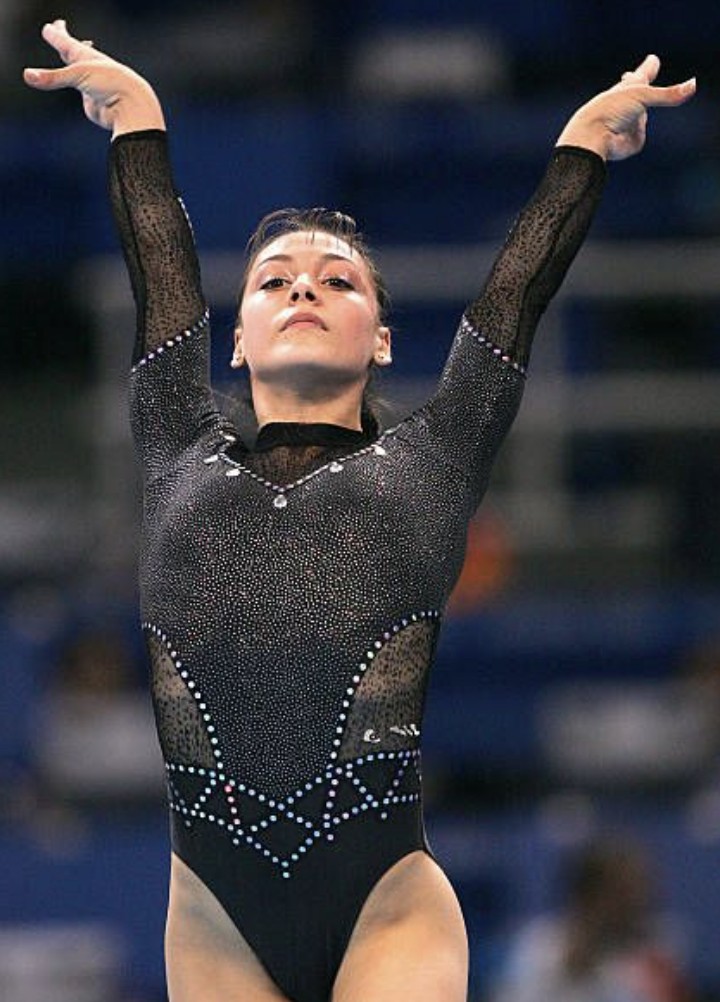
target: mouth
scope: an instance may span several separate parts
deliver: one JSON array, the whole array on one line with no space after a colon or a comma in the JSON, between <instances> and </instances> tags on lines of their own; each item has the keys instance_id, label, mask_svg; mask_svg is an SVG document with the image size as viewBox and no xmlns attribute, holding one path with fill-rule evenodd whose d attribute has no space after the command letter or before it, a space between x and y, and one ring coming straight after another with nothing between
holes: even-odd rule
<instances>
[{"instance_id":1,"label":"mouth","mask_svg":"<svg viewBox=\"0 0 720 1002\"><path fill-rule=\"evenodd\" d=\"M326 326L320 317L315 314L307 312L299 312L290 316L288 320L283 325L281 329L285 330L298 325L310 325L318 327L325 330Z\"/></svg>"}]
</instances>

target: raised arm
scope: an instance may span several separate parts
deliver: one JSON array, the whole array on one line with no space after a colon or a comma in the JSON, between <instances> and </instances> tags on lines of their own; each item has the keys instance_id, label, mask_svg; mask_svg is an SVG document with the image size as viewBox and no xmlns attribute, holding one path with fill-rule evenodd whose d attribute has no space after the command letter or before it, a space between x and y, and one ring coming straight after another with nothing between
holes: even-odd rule
<instances>
[{"instance_id":1,"label":"raised arm","mask_svg":"<svg viewBox=\"0 0 720 1002\"><path fill-rule=\"evenodd\" d=\"M52 70L27 69L24 74L27 84L42 90L74 88L80 92L88 119L112 133L110 160L110 197L128 268L137 310L137 332L131 388L131 414L133 430L148 481L162 477L176 464L180 456L205 433L212 435L222 422L215 406L209 383L209 337L207 313L201 288L199 267L190 223L173 183L162 108L151 86L137 73L68 33L64 20L45 25L41 35L58 53L66 66Z\"/></svg>"},{"instance_id":2,"label":"raised arm","mask_svg":"<svg viewBox=\"0 0 720 1002\"><path fill-rule=\"evenodd\" d=\"M113 141L110 154L110 195L137 307L136 362L168 339L200 322L206 312L192 232L181 201L175 189L169 161L163 111L151 85L135 71L70 35L63 20L44 25L41 35L58 53L66 66L53 70L26 69L24 76L29 85L44 90L75 88L80 92L88 119L111 132Z\"/></svg>"},{"instance_id":3,"label":"raised arm","mask_svg":"<svg viewBox=\"0 0 720 1002\"><path fill-rule=\"evenodd\" d=\"M625 159L643 149L649 106L674 106L684 103L695 91L695 80L669 87L652 86L661 65L657 57L651 54L633 71L624 74L620 82L583 105L565 125L540 187L513 227L479 298L467 309L467 320L522 368L527 363L537 322L564 278L587 233L604 187L605 161Z\"/></svg>"},{"instance_id":4,"label":"raised arm","mask_svg":"<svg viewBox=\"0 0 720 1002\"><path fill-rule=\"evenodd\" d=\"M659 69L659 59L649 55L636 70L624 74L620 82L582 106L565 125L540 187L515 222L478 298L466 310L436 393L424 412L426 432L472 483L475 500L483 492L492 459L516 412L521 392L521 384L538 321L562 281L586 235L604 187L606 159L622 159L638 152L644 146L647 111L651 106L679 106L695 92L695 80L669 87L652 86Z\"/></svg>"}]
</instances>

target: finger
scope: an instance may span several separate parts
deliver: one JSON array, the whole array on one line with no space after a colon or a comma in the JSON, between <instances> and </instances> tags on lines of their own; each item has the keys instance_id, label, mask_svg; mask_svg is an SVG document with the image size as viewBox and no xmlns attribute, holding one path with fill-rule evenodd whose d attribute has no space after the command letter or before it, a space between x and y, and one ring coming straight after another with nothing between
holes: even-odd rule
<instances>
[{"instance_id":1,"label":"finger","mask_svg":"<svg viewBox=\"0 0 720 1002\"><path fill-rule=\"evenodd\" d=\"M44 24L41 31L41 36L50 46L56 50L64 62L68 62L70 57L70 50L72 46L72 40L67 30L65 20L57 20Z\"/></svg>"},{"instance_id":2,"label":"finger","mask_svg":"<svg viewBox=\"0 0 720 1002\"><path fill-rule=\"evenodd\" d=\"M81 59L92 58L95 53L92 42L84 42L71 35L68 31L64 20L58 20L54 22L45 24L42 30L42 38L57 51L61 59L67 64Z\"/></svg>"},{"instance_id":3,"label":"finger","mask_svg":"<svg viewBox=\"0 0 720 1002\"><path fill-rule=\"evenodd\" d=\"M656 78L660 69L660 60L656 54L648 54L645 58L636 68L634 72L641 80L647 83L652 83Z\"/></svg>"},{"instance_id":4,"label":"finger","mask_svg":"<svg viewBox=\"0 0 720 1002\"><path fill-rule=\"evenodd\" d=\"M637 91L636 97L647 107L670 106L680 105L692 97L696 91L696 79L692 78L682 83L666 87L648 86L640 86L632 89Z\"/></svg>"},{"instance_id":5,"label":"finger","mask_svg":"<svg viewBox=\"0 0 720 1002\"><path fill-rule=\"evenodd\" d=\"M28 85L43 90L53 90L76 87L84 79L86 67L80 62L73 65L54 70L31 68L25 68L23 78Z\"/></svg>"},{"instance_id":6,"label":"finger","mask_svg":"<svg viewBox=\"0 0 720 1002\"><path fill-rule=\"evenodd\" d=\"M660 62L657 56L649 55L633 70L622 72L621 79L621 83L626 84L640 83L645 84L651 84L656 78L660 68Z\"/></svg>"}]
</instances>

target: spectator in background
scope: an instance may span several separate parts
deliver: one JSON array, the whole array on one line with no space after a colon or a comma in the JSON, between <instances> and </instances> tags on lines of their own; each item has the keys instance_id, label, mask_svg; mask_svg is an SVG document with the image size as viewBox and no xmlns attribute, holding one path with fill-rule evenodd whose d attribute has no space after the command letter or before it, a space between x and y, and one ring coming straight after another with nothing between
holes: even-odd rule
<instances>
[{"instance_id":1,"label":"spectator in background","mask_svg":"<svg viewBox=\"0 0 720 1002\"><path fill-rule=\"evenodd\" d=\"M689 1002L692 996L673 949L663 932L656 899L656 887L646 853L633 843L600 841L587 846L568 864L563 882L566 902L562 913L532 920L511 945L493 1002Z\"/></svg>"},{"instance_id":2,"label":"spectator in background","mask_svg":"<svg viewBox=\"0 0 720 1002\"><path fill-rule=\"evenodd\" d=\"M109 806L152 801L163 795L162 767L157 750L152 713L138 679L133 657L126 640L114 630L98 627L80 631L61 652L51 687L39 710L39 720L35 732L35 766L42 793L52 801L87 807Z\"/></svg>"}]
</instances>

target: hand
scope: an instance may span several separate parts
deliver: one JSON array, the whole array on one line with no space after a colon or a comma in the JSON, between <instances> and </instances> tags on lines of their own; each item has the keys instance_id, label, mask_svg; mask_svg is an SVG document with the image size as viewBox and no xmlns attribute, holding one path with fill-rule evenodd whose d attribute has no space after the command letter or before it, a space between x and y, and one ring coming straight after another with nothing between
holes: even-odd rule
<instances>
[{"instance_id":1,"label":"hand","mask_svg":"<svg viewBox=\"0 0 720 1002\"><path fill-rule=\"evenodd\" d=\"M45 41L56 50L66 65L59 69L25 69L23 78L28 85L43 90L74 88L80 91L86 116L95 124L112 131L114 136L131 131L165 127L161 107L152 87L136 72L94 48L93 43L76 39L67 30L65 21L59 20L43 25L42 36Z\"/></svg>"},{"instance_id":2,"label":"hand","mask_svg":"<svg viewBox=\"0 0 720 1002\"><path fill-rule=\"evenodd\" d=\"M622 160L639 152L645 144L648 107L672 107L680 105L692 97L696 89L696 82L694 78L680 84L664 87L652 86L660 68L660 61L656 55L649 55L635 70L624 73L619 83L591 99L572 116L558 139L558 145L575 145L593 150L607 160Z\"/></svg>"}]
</instances>

